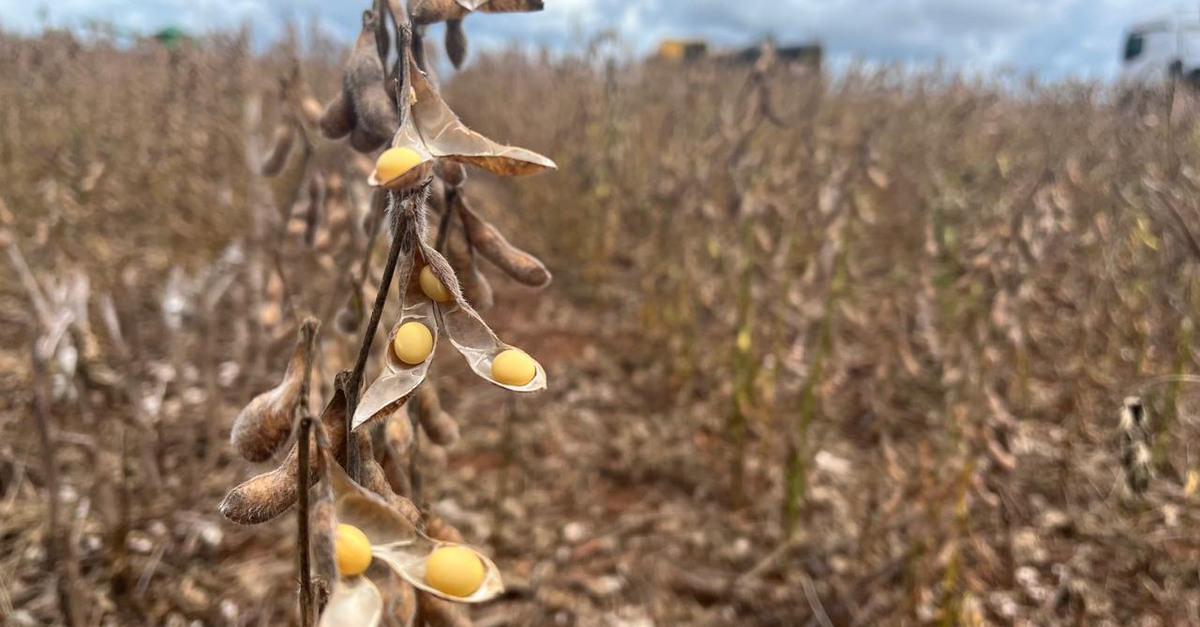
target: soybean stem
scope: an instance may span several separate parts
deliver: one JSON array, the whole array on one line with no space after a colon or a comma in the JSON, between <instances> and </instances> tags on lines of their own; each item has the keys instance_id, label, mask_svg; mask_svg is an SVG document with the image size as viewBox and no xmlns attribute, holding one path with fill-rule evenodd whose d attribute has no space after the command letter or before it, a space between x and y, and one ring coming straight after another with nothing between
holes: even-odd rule
<instances>
[{"instance_id":1,"label":"soybean stem","mask_svg":"<svg viewBox=\"0 0 1200 627\"><path fill-rule=\"evenodd\" d=\"M310 436L312 421L307 402L302 400L301 410L302 417L299 423L298 436L299 449L298 486L298 531L297 548L299 555L300 585L300 627L308 627L312 624L313 614L313 592L310 560L309 501L310 469L309 465L310 443Z\"/></svg>"},{"instance_id":2,"label":"soybean stem","mask_svg":"<svg viewBox=\"0 0 1200 627\"><path fill-rule=\"evenodd\" d=\"M348 474L354 481L359 481L359 471L358 448L351 428L353 417L356 411L366 365L381 316L389 294L399 256L403 247L404 227L408 221L399 215L393 215L391 220L392 240L373 308L361 343L357 360L346 390L347 400L347 411L344 429L346 447L342 463ZM400 205L413 196L399 197L389 191L392 212L402 212Z\"/></svg>"}]
</instances>

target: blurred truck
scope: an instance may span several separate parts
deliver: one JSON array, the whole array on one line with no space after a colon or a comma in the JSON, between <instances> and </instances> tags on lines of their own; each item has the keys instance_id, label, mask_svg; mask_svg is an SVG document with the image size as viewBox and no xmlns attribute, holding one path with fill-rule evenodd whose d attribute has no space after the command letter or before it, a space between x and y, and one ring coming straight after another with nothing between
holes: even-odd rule
<instances>
[{"instance_id":1,"label":"blurred truck","mask_svg":"<svg viewBox=\"0 0 1200 627\"><path fill-rule=\"evenodd\" d=\"M1173 80L1181 80L1200 85L1200 14L1181 14L1135 25L1127 31L1122 55L1123 59L1118 81L1126 87L1161 85Z\"/></svg>"}]
</instances>

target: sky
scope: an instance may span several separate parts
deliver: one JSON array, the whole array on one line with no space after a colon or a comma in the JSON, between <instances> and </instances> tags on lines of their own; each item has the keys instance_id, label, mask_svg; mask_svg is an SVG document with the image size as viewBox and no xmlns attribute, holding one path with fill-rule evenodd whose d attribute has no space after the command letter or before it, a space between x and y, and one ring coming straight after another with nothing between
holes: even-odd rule
<instances>
[{"instance_id":1,"label":"sky","mask_svg":"<svg viewBox=\"0 0 1200 627\"><path fill-rule=\"evenodd\" d=\"M820 40L828 58L836 64L856 60L881 63L933 64L937 61L974 70L1009 69L1051 80L1064 78L1107 79L1116 75L1124 31L1135 23L1188 9L1200 10L1200 1L1185 3L1162 0L545 0L546 10L535 14L477 14L465 21L473 50L505 46L514 43L568 52L597 33L616 31L624 51L646 53L666 37L704 38L721 46L738 47L770 35L782 44ZM251 24L257 36L266 40L280 33L287 19L305 23L316 20L324 32L349 43L358 29L361 11L370 2L338 0L51 0L0 0L0 30L34 32L42 26L69 27L100 19L133 32L150 32L172 24L196 33Z\"/></svg>"}]
</instances>

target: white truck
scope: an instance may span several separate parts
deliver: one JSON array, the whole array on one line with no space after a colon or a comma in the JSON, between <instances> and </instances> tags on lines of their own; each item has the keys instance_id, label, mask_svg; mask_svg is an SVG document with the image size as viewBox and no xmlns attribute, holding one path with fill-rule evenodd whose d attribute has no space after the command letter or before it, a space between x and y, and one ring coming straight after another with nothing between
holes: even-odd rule
<instances>
[{"instance_id":1,"label":"white truck","mask_svg":"<svg viewBox=\"0 0 1200 627\"><path fill-rule=\"evenodd\" d=\"M1119 82L1127 87L1161 85L1172 79L1181 79L1200 84L1200 14L1194 12L1189 14L1181 14L1135 25L1128 30L1125 41Z\"/></svg>"}]
</instances>

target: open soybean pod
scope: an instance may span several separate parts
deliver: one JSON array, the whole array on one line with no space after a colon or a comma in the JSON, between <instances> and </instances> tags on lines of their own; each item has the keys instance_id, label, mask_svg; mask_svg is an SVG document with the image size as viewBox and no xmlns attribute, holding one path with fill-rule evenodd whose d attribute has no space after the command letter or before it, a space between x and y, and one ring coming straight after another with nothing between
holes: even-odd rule
<instances>
[{"instance_id":1,"label":"open soybean pod","mask_svg":"<svg viewBox=\"0 0 1200 627\"><path fill-rule=\"evenodd\" d=\"M390 507L381 497L366 490L351 480L337 464L327 464L335 500L335 512L338 522L356 527L369 539L372 557L382 562L417 589L439 598L458 603L477 603L492 599L504 591L500 572L492 560L465 544L434 540L420 532L413 522ZM447 573L452 577L465 569L477 570L478 581L472 581L469 589L444 585ZM455 560L442 559L450 553Z\"/></svg>"},{"instance_id":2,"label":"open soybean pod","mask_svg":"<svg viewBox=\"0 0 1200 627\"><path fill-rule=\"evenodd\" d=\"M343 89L350 98L356 120L351 136L351 144L361 152L371 152L383 146L399 126L399 120L394 104L388 96L385 84L385 70L376 45L376 30L380 17L375 11L364 11L362 19L362 29L347 63L343 78Z\"/></svg>"},{"instance_id":3,"label":"open soybean pod","mask_svg":"<svg viewBox=\"0 0 1200 627\"><path fill-rule=\"evenodd\" d=\"M455 201L469 240L476 251L519 282L532 287L543 288L551 282L552 276L543 263L533 255L514 246L491 224L477 215L468 204L463 193L453 194Z\"/></svg>"},{"instance_id":4,"label":"open soybean pod","mask_svg":"<svg viewBox=\"0 0 1200 627\"><path fill-rule=\"evenodd\" d=\"M429 365L437 346L439 326L434 302L421 290L416 267L421 256L415 254L406 260L404 270L400 276L404 287L401 317L389 334L383 371L364 393L357 406L352 421L352 429L357 429L376 420L390 415L409 398L428 374ZM405 237L417 237L415 231L410 231Z\"/></svg>"},{"instance_id":5,"label":"open soybean pod","mask_svg":"<svg viewBox=\"0 0 1200 627\"><path fill-rule=\"evenodd\" d=\"M301 324L296 348L289 362L283 379L277 386L255 397L239 414L235 420L231 434L231 441L237 452L250 462L261 462L273 455L290 435L296 411L303 399L304 381L311 361L318 322L310 317Z\"/></svg>"},{"instance_id":6,"label":"open soybean pod","mask_svg":"<svg viewBox=\"0 0 1200 627\"><path fill-rule=\"evenodd\" d=\"M219 511L232 522L245 525L257 524L277 518L297 501L297 474L299 467L299 445L295 443L287 456L276 469L256 476L231 489L219 505ZM334 395L321 413L320 419L314 426L310 442L316 443L320 438L318 433L320 429L329 442L329 454L340 455L345 446L344 429L348 408L344 390L350 376L350 371L342 371L337 374ZM309 472L314 476L320 471L320 455L311 455Z\"/></svg>"},{"instance_id":7,"label":"open soybean pod","mask_svg":"<svg viewBox=\"0 0 1200 627\"><path fill-rule=\"evenodd\" d=\"M430 271L447 289L452 299L438 303L437 310L441 329L451 343L466 359L470 368L479 376L497 385L514 391L529 392L545 389L547 380L544 368L534 359L522 351L501 341L463 297L455 275L448 262L436 251L421 242L421 247Z\"/></svg>"}]
</instances>

